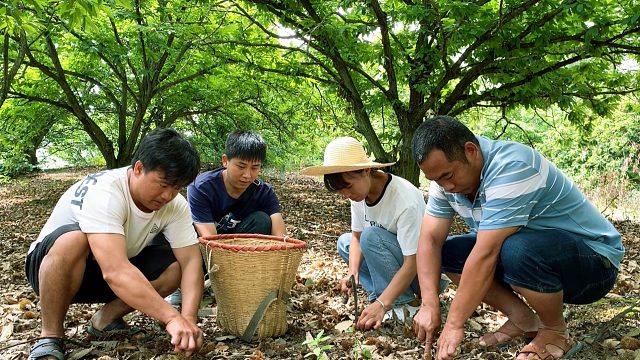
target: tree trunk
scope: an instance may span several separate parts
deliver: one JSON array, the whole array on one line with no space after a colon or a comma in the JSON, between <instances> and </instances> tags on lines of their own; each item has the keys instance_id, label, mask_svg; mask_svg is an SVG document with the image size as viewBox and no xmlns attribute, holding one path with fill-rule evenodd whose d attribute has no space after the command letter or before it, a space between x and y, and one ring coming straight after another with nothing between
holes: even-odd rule
<instances>
[{"instance_id":1,"label":"tree trunk","mask_svg":"<svg viewBox=\"0 0 640 360\"><path fill-rule=\"evenodd\" d=\"M419 169L413 158L411 146L411 140L413 135L413 131L409 132L403 132L402 136L403 139L400 145L397 163L392 168L392 172L397 175L406 179L416 186L419 186Z\"/></svg>"},{"instance_id":2,"label":"tree trunk","mask_svg":"<svg viewBox=\"0 0 640 360\"><path fill-rule=\"evenodd\" d=\"M28 163L33 166L37 166L38 162L38 160L36 154L36 149L34 148L30 148L25 150L25 154L27 158Z\"/></svg>"}]
</instances>

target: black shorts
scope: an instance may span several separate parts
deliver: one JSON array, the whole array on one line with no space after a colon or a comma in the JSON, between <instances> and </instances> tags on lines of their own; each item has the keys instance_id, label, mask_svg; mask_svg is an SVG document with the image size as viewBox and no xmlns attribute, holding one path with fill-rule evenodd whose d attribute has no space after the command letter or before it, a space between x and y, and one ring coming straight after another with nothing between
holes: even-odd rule
<instances>
[{"instance_id":1,"label":"black shorts","mask_svg":"<svg viewBox=\"0 0 640 360\"><path fill-rule=\"evenodd\" d=\"M173 262L177 261L170 246L162 234L158 234L153 240L150 245L146 247L137 255L129 260L131 264L138 268L149 281L157 279ZM71 303L105 303L118 298L104 280L100 267L90 251L87 259L85 271L81 286L73 298ZM43 239L26 258L25 269L28 281L35 292L39 295L39 272L41 263L51 247L60 236L68 232L81 230L77 223L62 226L52 232Z\"/></svg>"}]
</instances>

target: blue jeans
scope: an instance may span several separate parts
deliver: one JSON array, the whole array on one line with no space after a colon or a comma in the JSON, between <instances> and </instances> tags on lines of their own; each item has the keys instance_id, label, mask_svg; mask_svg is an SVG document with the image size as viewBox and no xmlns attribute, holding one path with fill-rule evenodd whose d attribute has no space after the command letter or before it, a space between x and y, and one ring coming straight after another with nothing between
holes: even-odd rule
<instances>
[{"instance_id":1,"label":"blue jeans","mask_svg":"<svg viewBox=\"0 0 640 360\"><path fill-rule=\"evenodd\" d=\"M582 237L576 234L558 229L540 230L522 229L506 239L502 246L495 274L495 279L506 284L542 293L554 293L563 290L563 302L574 304L586 304L594 302L606 295L614 285L619 271L606 258L598 254L585 244ZM463 235L449 236L442 249L442 271L460 274L467 258L476 242L476 233Z\"/></svg>"},{"instance_id":2,"label":"blue jeans","mask_svg":"<svg viewBox=\"0 0 640 360\"><path fill-rule=\"evenodd\" d=\"M372 303L387 287L404 262L404 258L396 235L381 228L373 227L368 227L361 233L360 240L360 245L364 259L361 265L359 273L359 282L368 294L368 300ZM394 304L397 305L405 304L415 299L415 294L420 294L420 290L417 275L409 287L395 300ZM337 246L339 254L348 265L349 259L349 252L351 233L344 233L338 239Z\"/></svg>"}]
</instances>

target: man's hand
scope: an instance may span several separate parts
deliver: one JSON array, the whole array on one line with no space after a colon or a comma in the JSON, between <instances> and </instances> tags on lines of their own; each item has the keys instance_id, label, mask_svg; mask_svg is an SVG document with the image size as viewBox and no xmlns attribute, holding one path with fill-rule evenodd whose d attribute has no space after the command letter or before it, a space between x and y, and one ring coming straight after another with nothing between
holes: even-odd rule
<instances>
[{"instance_id":1,"label":"man's hand","mask_svg":"<svg viewBox=\"0 0 640 360\"><path fill-rule=\"evenodd\" d=\"M167 323L165 328L171 337L171 344L174 345L174 353L178 353L183 352L186 356L190 356L201 348L204 342L203 333L194 322L188 320L182 316L176 316Z\"/></svg>"},{"instance_id":2,"label":"man's hand","mask_svg":"<svg viewBox=\"0 0 640 360\"><path fill-rule=\"evenodd\" d=\"M381 326L384 315L386 311L378 301L374 301L365 308L362 312L357 322L356 327L360 330L364 331L372 328L377 329Z\"/></svg>"},{"instance_id":3,"label":"man's hand","mask_svg":"<svg viewBox=\"0 0 640 360\"><path fill-rule=\"evenodd\" d=\"M458 348L462 341L464 336L463 328L455 328L446 324L438 340L437 353L436 360L449 360L454 358L457 354Z\"/></svg>"},{"instance_id":4,"label":"man's hand","mask_svg":"<svg viewBox=\"0 0 640 360\"><path fill-rule=\"evenodd\" d=\"M435 339L435 335L441 324L440 312L439 305L427 306L429 305L421 305L420 309L413 318L413 323L414 331L419 340L428 342L432 345Z\"/></svg>"}]
</instances>

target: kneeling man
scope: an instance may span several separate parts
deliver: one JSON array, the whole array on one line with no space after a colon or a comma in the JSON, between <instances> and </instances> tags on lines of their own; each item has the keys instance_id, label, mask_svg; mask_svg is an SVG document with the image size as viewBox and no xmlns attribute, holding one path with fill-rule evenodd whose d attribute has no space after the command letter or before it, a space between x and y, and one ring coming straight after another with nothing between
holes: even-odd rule
<instances>
[{"instance_id":1,"label":"kneeling man","mask_svg":"<svg viewBox=\"0 0 640 360\"><path fill-rule=\"evenodd\" d=\"M41 338L32 346L30 359L64 359L64 319L71 303L106 303L93 316L87 329L89 333L99 336L114 332L131 330L122 317L136 309L162 322L171 339L175 351L191 355L203 345L203 335L197 324L197 312L203 290L203 274L201 257L187 202L178 192L196 177L200 164L199 155L193 146L173 129L155 129L142 140L130 166L89 175L69 188L59 200L36 241L32 242L26 261L27 277L35 292L39 294L42 320ZM179 285L184 291L184 301L181 314L162 298L173 292ZM167 241L157 241L163 245L148 245L155 237L164 237Z\"/></svg>"}]
</instances>

